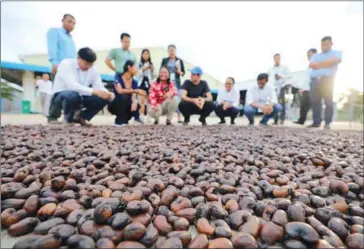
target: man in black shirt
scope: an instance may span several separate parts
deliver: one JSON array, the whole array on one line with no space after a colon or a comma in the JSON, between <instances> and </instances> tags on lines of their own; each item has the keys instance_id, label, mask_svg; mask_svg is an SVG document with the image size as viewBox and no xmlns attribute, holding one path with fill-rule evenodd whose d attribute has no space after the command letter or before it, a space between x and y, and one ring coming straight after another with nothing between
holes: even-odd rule
<instances>
[{"instance_id":1,"label":"man in black shirt","mask_svg":"<svg viewBox=\"0 0 364 249\"><path fill-rule=\"evenodd\" d=\"M202 70L200 67L196 67L191 70L191 80L187 80L183 83L181 97L182 100L179 105L179 109L184 117L184 125L188 124L190 120L190 115L196 114L200 115L199 121L204 125L206 125L206 117L210 115L213 110L214 112L215 104L214 106L212 95L206 81L201 80Z\"/></svg>"}]
</instances>

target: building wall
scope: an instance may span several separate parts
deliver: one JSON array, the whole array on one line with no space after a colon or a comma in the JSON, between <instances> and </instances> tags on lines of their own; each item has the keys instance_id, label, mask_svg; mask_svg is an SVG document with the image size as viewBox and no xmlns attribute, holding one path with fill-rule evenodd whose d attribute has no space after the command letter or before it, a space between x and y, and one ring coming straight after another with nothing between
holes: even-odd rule
<instances>
[{"instance_id":1,"label":"building wall","mask_svg":"<svg viewBox=\"0 0 364 249\"><path fill-rule=\"evenodd\" d=\"M114 73L106 65L104 61L107 56L109 52L107 49L103 51L96 51L97 56L97 60L95 64L98 70L102 74L107 74L111 75ZM155 66L158 71L161 64L162 59L168 56L166 49L162 47L153 47L149 49L151 53L152 60ZM24 58L23 62L26 63L45 66L50 66L47 55L45 54L40 54L36 55L27 55L22 58ZM202 78L208 82L210 88L215 89L219 89L223 84L212 76L205 73ZM187 71L195 65L184 60L185 67L186 73L184 79L189 79L191 74ZM143 48L135 48L131 50L136 54L138 61L139 61L142 49ZM201 66L203 70L203 65L198 65Z\"/></svg>"}]
</instances>

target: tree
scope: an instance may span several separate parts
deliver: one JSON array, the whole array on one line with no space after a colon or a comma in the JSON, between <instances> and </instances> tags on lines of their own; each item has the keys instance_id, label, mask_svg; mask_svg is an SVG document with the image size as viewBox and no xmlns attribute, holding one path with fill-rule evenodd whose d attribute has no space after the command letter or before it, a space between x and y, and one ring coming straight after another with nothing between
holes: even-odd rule
<instances>
[{"instance_id":1,"label":"tree","mask_svg":"<svg viewBox=\"0 0 364 249\"><path fill-rule=\"evenodd\" d=\"M358 120L363 121L363 112L364 100L364 96L363 92L356 89L351 88L350 87L346 93L342 93L339 98L338 101L339 114L348 116L349 119L355 119L351 121ZM353 116L349 117L352 112Z\"/></svg>"},{"instance_id":2,"label":"tree","mask_svg":"<svg viewBox=\"0 0 364 249\"><path fill-rule=\"evenodd\" d=\"M14 99L15 95L15 89L12 87L6 82L1 82L0 84L0 88L1 98L8 99L6 100L12 101Z\"/></svg>"}]
</instances>

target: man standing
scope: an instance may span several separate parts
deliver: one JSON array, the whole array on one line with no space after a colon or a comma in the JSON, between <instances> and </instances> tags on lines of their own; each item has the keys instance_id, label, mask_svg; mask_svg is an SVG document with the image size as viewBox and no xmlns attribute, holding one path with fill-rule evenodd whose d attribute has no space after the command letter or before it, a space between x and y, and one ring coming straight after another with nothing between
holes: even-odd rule
<instances>
[{"instance_id":1,"label":"man standing","mask_svg":"<svg viewBox=\"0 0 364 249\"><path fill-rule=\"evenodd\" d=\"M120 76L123 72L124 68L124 65L126 61L130 60L136 63L136 57L135 55L130 49L131 36L127 33L122 33L120 37L122 46L121 48L115 48L110 50L109 54L105 60L106 65L113 71L116 73L115 78L115 79ZM113 63L112 61L114 61L114 65Z\"/></svg>"},{"instance_id":2,"label":"man standing","mask_svg":"<svg viewBox=\"0 0 364 249\"><path fill-rule=\"evenodd\" d=\"M305 123L309 109L311 108L310 93L310 86L311 78L310 80L311 71L312 69L308 67L306 70L306 73L304 78L301 84L300 95L300 117L297 122L294 123L302 125ZM307 52L307 57L309 62L314 54L315 55L317 51L314 47Z\"/></svg>"},{"instance_id":3,"label":"man standing","mask_svg":"<svg viewBox=\"0 0 364 249\"><path fill-rule=\"evenodd\" d=\"M273 58L274 58L274 65L269 71L269 82L272 83L276 91L276 93L278 97L279 102L282 106L282 112L281 110L280 115L278 118L278 113L274 118L274 124L277 125L278 123L278 119L280 119L280 124L284 124L285 116L286 115L285 110L285 93L289 86L289 81L291 78L291 74L288 68L280 63L281 62L281 58L280 54L275 54Z\"/></svg>"},{"instance_id":4,"label":"man standing","mask_svg":"<svg viewBox=\"0 0 364 249\"><path fill-rule=\"evenodd\" d=\"M51 80L54 81L54 78L57 71L58 66L63 59L76 59L77 55L76 47L72 38L71 33L74 29L75 25L75 18L69 14L64 14L62 21L62 28L52 28L48 31L47 36L48 58L52 65ZM55 110L55 106L53 104L53 97L49 109L49 113L57 113L62 111L60 110ZM49 123L59 123L58 121L47 118Z\"/></svg>"},{"instance_id":5,"label":"man standing","mask_svg":"<svg viewBox=\"0 0 364 249\"><path fill-rule=\"evenodd\" d=\"M49 79L49 75L46 73L45 72L42 76L42 78L36 81L36 86L38 89L38 90L40 97L41 110L42 114L46 117L48 117L49 111L50 102L52 97L52 83Z\"/></svg>"},{"instance_id":6,"label":"man standing","mask_svg":"<svg viewBox=\"0 0 364 249\"><path fill-rule=\"evenodd\" d=\"M48 115L51 120L56 120L60 117L62 108L64 108L64 123L67 124L78 123L85 127L89 125L86 120L90 121L104 106L114 99L114 94L106 89L103 84L100 75L92 64L96 61L96 53L87 47L79 50L77 59L65 59L59 64L55 78L53 89L54 96L53 99L53 104L56 108ZM80 111L82 105L83 111ZM58 112L53 111L58 110Z\"/></svg>"},{"instance_id":7,"label":"man standing","mask_svg":"<svg viewBox=\"0 0 364 249\"><path fill-rule=\"evenodd\" d=\"M226 123L225 118L227 116L231 118L231 125L235 124L235 119L239 113L239 105L240 95L239 91L234 88L235 81L233 77L228 77L225 83L225 87L220 89L218 93L217 100L217 106L215 110L216 115L221 119L219 120L221 120L219 124L224 124Z\"/></svg>"},{"instance_id":8,"label":"man standing","mask_svg":"<svg viewBox=\"0 0 364 249\"><path fill-rule=\"evenodd\" d=\"M313 56L309 65L312 70L311 75L311 101L313 113L313 123L308 127L313 128L317 128L321 126L321 122L322 116L321 117L322 107L322 99L324 99L325 107L325 128L330 130L330 125L332 121L333 113L333 100L334 80L338 69L338 65L342 60L342 55L341 51L337 51L332 49L333 42L331 36L327 36L321 39L321 46L322 52Z\"/></svg>"},{"instance_id":9,"label":"man standing","mask_svg":"<svg viewBox=\"0 0 364 249\"><path fill-rule=\"evenodd\" d=\"M48 31L47 36L48 54L49 60L52 64L52 79L57 72L57 68L59 64L63 59L72 58L76 58L77 54L76 47L72 38L71 33L74 29L75 25L75 18L69 14L64 14L62 21L63 25L62 28L52 28Z\"/></svg>"},{"instance_id":10,"label":"man standing","mask_svg":"<svg viewBox=\"0 0 364 249\"><path fill-rule=\"evenodd\" d=\"M194 114L199 114L200 116L199 120L204 126L207 125L206 119L211 113L214 110L215 106L213 102L213 98L209 88L207 82L203 80L201 80L202 70L200 67L196 67L191 70L191 80L186 80L182 87L181 96L182 100L179 105L179 109L184 117L184 125L187 125L190 121L190 116Z\"/></svg>"},{"instance_id":11,"label":"man standing","mask_svg":"<svg viewBox=\"0 0 364 249\"><path fill-rule=\"evenodd\" d=\"M254 116L259 108L265 114L260 122L261 125L267 125L269 119L275 115L282 110L282 106L278 102L277 96L275 90L273 86L269 84L267 84L268 80L268 74L264 73L260 73L257 78L257 84L250 88L247 92L244 111L249 121L249 124L252 125L254 124Z\"/></svg>"}]
</instances>

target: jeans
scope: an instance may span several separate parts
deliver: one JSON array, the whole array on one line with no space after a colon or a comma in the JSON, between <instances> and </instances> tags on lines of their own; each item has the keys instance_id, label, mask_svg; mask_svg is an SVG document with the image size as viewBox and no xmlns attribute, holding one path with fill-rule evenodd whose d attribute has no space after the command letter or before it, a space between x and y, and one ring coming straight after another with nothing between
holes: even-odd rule
<instances>
[{"instance_id":1,"label":"jeans","mask_svg":"<svg viewBox=\"0 0 364 249\"><path fill-rule=\"evenodd\" d=\"M282 111L282 106L279 104L275 104L273 108L273 112L272 113L268 115L264 115L260 123L265 124L267 124L268 121L278 113L281 111ZM246 105L244 108L244 112L250 122L250 123L254 123L254 115L256 114L257 110L258 109L249 105Z\"/></svg>"},{"instance_id":2,"label":"jeans","mask_svg":"<svg viewBox=\"0 0 364 249\"><path fill-rule=\"evenodd\" d=\"M59 92L54 94L52 99L51 106L49 112L49 120L57 120L61 115L62 108L64 111L64 117L67 122L72 122L76 110L81 110L82 106L83 108L79 116L84 119L89 121L101 110L108 104L108 100L102 99L96 96L82 96L78 93L74 91L65 91Z\"/></svg>"},{"instance_id":3,"label":"jeans","mask_svg":"<svg viewBox=\"0 0 364 249\"><path fill-rule=\"evenodd\" d=\"M224 121L225 117L231 117L232 122L235 119L239 113L239 109L236 107L231 107L225 110L223 110L223 108L221 104L220 104L216 106L215 112L217 116L222 120L220 121Z\"/></svg>"},{"instance_id":4,"label":"jeans","mask_svg":"<svg viewBox=\"0 0 364 249\"><path fill-rule=\"evenodd\" d=\"M285 98L286 88L284 87L282 87L277 97L278 97L279 103L280 103L282 108L281 111L277 112L275 116L274 117L274 122L277 123L278 123L279 118L282 122L286 119L285 118L286 112L285 114L286 109Z\"/></svg>"},{"instance_id":5,"label":"jeans","mask_svg":"<svg viewBox=\"0 0 364 249\"><path fill-rule=\"evenodd\" d=\"M211 113L215 108L215 104L211 101L211 102L206 101L202 109L199 109L195 104L184 101L181 101L178 107L180 111L184 117L186 122L189 122L190 118L190 116L196 114L200 115L200 119L203 120L205 120Z\"/></svg>"},{"instance_id":6,"label":"jeans","mask_svg":"<svg viewBox=\"0 0 364 249\"><path fill-rule=\"evenodd\" d=\"M128 124L128 122L133 116L135 119L139 119L140 114L139 112L140 106L138 103L137 108L135 111L131 111L132 102L131 99L131 95L121 94L115 94L115 99L109 104L108 109L108 110L111 114L116 115L115 122L115 124L121 125L122 124Z\"/></svg>"},{"instance_id":7,"label":"jeans","mask_svg":"<svg viewBox=\"0 0 364 249\"><path fill-rule=\"evenodd\" d=\"M320 126L322 119L322 99L324 99L325 107L325 124L329 125L332 121L333 113L333 99L334 81L334 77L330 76L325 76L318 78L311 80L311 100L313 115L313 123Z\"/></svg>"},{"instance_id":8,"label":"jeans","mask_svg":"<svg viewBox=\"0 0 364 249\"><path fill-rule=\"evenodd\" d=\"M306 120L308 111L311 107L310 95L310 91L304 91L300 97L300 117L297 122L301 124L304 124Z\"/></svg>"}]
</instances>

